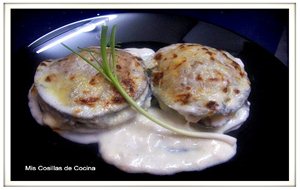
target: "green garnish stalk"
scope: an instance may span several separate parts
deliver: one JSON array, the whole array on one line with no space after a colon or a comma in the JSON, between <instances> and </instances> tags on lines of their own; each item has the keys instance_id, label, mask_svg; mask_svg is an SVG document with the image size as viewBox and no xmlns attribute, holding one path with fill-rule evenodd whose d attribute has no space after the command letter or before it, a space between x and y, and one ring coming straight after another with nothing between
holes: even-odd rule
<instances>
[{"instance_id":1,"label":"green garnish stalk","mask_svg":"<svg viewBox=\"0 0 300 190\"><path fill-rule=\"evenodd\" d=\"M96 58L97 66L89 60L72 49L63 43L62 45L66 48L81 58L89 64L105 77L118 91L120 93L130 106L150 120L154 122L160 126L167 129L179 134L191 137L206 138L212 138L221 140L226 142L230 144L234 144L237 140L235 138L222 134L206 132L196 132L177 128L170 125L158 119L153 116L140 106L137 103L124 89L119 81L115 71L116 65L116 57L115 42L116 26L113 26L110 39L110 57L108 57L107 48L108 43L107 39L107 35L108 27L106 26L102 26L100 45L101 49L99 53L101 54L102 60L101 64ZM88 51L93 58L95 58L93 54L97 52L86 49L82 50Z\"/></svg>"}]
</instances>

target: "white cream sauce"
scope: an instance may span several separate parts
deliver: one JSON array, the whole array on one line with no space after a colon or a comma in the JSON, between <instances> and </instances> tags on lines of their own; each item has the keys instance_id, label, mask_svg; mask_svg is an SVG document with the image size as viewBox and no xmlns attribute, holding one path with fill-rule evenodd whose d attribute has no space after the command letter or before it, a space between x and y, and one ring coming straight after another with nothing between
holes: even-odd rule
<instances>
[{"instance_id":1,"label":"white cream sauce","mask_svg":"<svg viewBox=\"0 0 300 190\"><path fill-rule=\"evenodd\" d=\"M183 171L189 171L202 170L208 167L222 163L227 161L235 155L236 151L236 143L230 143L225 140L219 140L212 138L193 138L177 135L157 125L143 116L139 114L136 118L127 123L125 123L111 129L101 129L96 133L90 133L60 132L61 136L74 142L86 144L93 143L98 143L100 152L104 160L120 169L130 173L141 172L145 172L158 175L168 175ZM225 125L214 129L205 129L206 131L217 133L216 135L224 135L220 133L236 129L245 121L249 114L249 104L246 104L231 117L227 121ZM150 108L149 112L156 117L167 122L175 127L181 128L192 129L185 120L181 116L155 108ZM40 110L35 93L29 93L29 105L33 116L41 125L43 122L43 114ZM137 56L143 57L143 52L147 55L151 54L149 50L133 50L132 47L130 51L135 52Z\"/></svg>"},{"instance_id":2,"label":"white cream sauce","mask_svg":"<svg viewBox=\"0 0 300 190\"><path fill-rule=\"evenodd\" d=\"M204 131L207 131L219 133L224 133L236 130L245 122L249 115L250 107L250 102L246 102L243 106L234 113L229 114L231 115L225 116L220 116L214 117L210 119L210 122L205 122L206 125L211 127L204 129ZM197 128L197 123L196 126Z\"/></svg>"},{"instance_id":3,"label":"white cream sauce","mask_svg":"<svg viewBox=\"0 0 300 190\"><path fill-rule=\"evenodd\" d=\"M145 68L150 69L156 66L155 62L151 61L154 59L152 59L155 53L152 49L146 48L127 48L125 49L124 50L134 55L135 56L139 57L143 60L144 66Z\"/></svg>"},{"instance_id":4,"label":"white cream sauce","mask_svg":"<svg viewBox=\"0 0 300 190\"><path fill-rule=\"evenodd\" d=\"M243 106L235 113L229 117L229 119L226 124L221 127L218 128L217 132L223 133L225 132L229 132L235 130L236 130L245 122L249 115L250 107L250 102L248 102Z\"/></svg>"},{"instance_id":5,"label":"white cream sauce","mask_svg":"<svg viewBox=\"0 0 300 190\"><path fill-rule=\"evenodd\" d=\"M145 172L158 175L166 175L176 173L176 172L201 170L211 166L225 162L234 156L236 151L236 144L230 144L224 141L209 139L192 138L176 135L169 131L162 128L140 114L133 122L126 124L114 129L100 134L99 139L99 150L103 158L108 162L127 172ZM167 113L155 108L151 108L149 112L156 117L165 121L171 124L175 127L182 128L185 122L178 119Z\"/></svg>"}]
</instances>

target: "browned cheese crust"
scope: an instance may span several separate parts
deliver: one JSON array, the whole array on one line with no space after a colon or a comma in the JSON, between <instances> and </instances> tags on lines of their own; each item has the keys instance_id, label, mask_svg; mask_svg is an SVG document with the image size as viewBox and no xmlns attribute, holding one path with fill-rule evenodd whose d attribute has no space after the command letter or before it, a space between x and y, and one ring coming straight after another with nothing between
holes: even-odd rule
<instances>
[{"instance_id":1,"label":"browned cheese crust","mask_svg":"<svg viewBox=\"0 0 300 190\"><path fill-rule=\"evenodd\" d=\"M119 110L126 106L126 102L116 89L99 73L91 66L85 62L75 54L71 54L63 59L43 61L38 67L35 77L35 85L43 101L61 111L70 114L84 117L99 114L103 115L103 114ZM147 80L140 59L124 51L118 50L116 54L117 59L116 69L116 73L122 85L130 96L137 100L147 88ZM89 48L96 52L93 57L86 51L81 51L80 54L92 62L96 65L98 64L94 58L95 58L101 63L102 61L99 55L100 49L96 47Z\"/></svg>"},{"instance_id":2,"label":"browned cheese crust","mask_svg":"<svg viewBox=\"0 0 300 190\"><path fill-rule=\"evenodd\" d=\"M198 44L175 44L163 48L156 52L154 59L157 65L152 71L152 75L151 79L153 92L160 102L177 111L191 120L196 122L202 118L216 114L227 114L235 111L243 105L247 99L250 92L250 83L246 73L241 62L239 64L237 59L233 57L227 52Z\"/></svg>"}]
</instances>

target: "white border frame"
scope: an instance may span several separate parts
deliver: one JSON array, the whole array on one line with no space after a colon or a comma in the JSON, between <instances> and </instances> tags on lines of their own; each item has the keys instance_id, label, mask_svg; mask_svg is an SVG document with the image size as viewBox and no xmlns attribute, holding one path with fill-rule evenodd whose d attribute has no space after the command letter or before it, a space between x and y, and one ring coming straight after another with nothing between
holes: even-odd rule
<instances>
[{"instance_id":1,"label":"white border frame","mask_svg":"<svg viewBox=\"0 0 300 190\"><path fill-rule=\"evenodd\" d=\"M1 67L4 78L3 84L1 78L1 85L4 84L4 97L1 93L0 99L3 100L5 110L0 115L0 121L4 121L4 129L3 134L5 146L4 159L4 185L7 186L88 186L212 186L216 187L227 186L284 186L289 187L295 186L296 180L296 166L295 162L296 152L296 129L295 104L296 98L295 94L296 76L296 53L295 55L296 46L295 42L296 38L295 34L296 30L296 3L280 3L276 4L262 3L235 4L231 3L207 3L203 4L193 2L189 3L175 3L177 2L169 3L145 3L129 2L121 4L119 1L112 1L109 3L96 3L93 0L90 4L74 3L68 3L56 4L61 2L54 1L50 3L43 3L35 4L36 0L31 3L21 3L17 1L12 1L3 5L4 13L4 37L4 45L0 50L3 54L4 60L3 68ZM11 64L10 55L11 55L10 48L10 10L13 8L34 8L38 9L42 8L53 9L64 9L68 8L93 9L99 8L104 9L139 9L143 8L148 9L161 9L174 8L187 9L191 8L196 9L218 8L222 9L231 8L237 9L246 8L254 9L271 8L288 8L290 13L289 28L289 93L290 102L289 106L290 110L289 120L290 124L289 132L290 138L289 144L290 142L289 150L290 154L289 159L290 164L289 171L289 181L241 181L237 182L225 181L143 181L10 181L10 174L10 103L11 101L10 96L10 62Z\"/></svg>"}]
</instances>

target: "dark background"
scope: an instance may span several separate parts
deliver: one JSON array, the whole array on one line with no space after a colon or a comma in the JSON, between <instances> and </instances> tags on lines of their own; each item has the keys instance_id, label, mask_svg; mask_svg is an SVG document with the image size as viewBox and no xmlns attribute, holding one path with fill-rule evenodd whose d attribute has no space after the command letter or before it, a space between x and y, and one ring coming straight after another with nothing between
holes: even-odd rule
<instances>
[{"instance_id":1,"label":"dark background","mask_svg":"<svg viewBox=\"0 0 300 190\"><path fill-rule=\"evenodd\" d=\"M11 180L18 180L163 180L245 180L288 180L288 158L288 77L288 43L288 10L187 10L62 10L28 10L17 9L12 11L11 30L11 45L12 51L11 96L11 123ZM90 145L76 144L62 138L46 127L39 126L31 116L28 106L27 93L33 81L36 63L35 55L27 47L31 42L43 35L59 27L75 21L104 14L121 13L127 12L152 13L160 13L164 15L183 17L179 22L187 21L184 26L193 28L199 22L208 28L210 23L216 26L210 29L219 34L218 39L223 39L215 41L216 36L209 35L211 31L203 29L201 31L205 38L199 39L195 36L191 36L187 41L207 42L207 45L225 47L232 47L232 43L224 33L224 29L230 30L230 36L234 35L237 42L243 42L240 50L232 53L241 58L244 62L252 84L252 91L249 99L251 103L251 111L250 116L242 128L231 134L238 138L238 146L236 156L228 162L199 172L183 172L169 176L155 176L147 174L129 174L121 171L111 165L105 163L97 153L98 146L94 144ZM97 171L69 172L57 172L25 171L25 165L62 166L96 166ZM155 49L163 45L158 42L141 43ZM124 47L133 45L141 45L140 41L121 45ZM156 23L149 23L150 26Z\"/></svg>"},{"instance_id":2,"label":"dark background","mask_svg":"<svg viewBox=\"0 0 300 190\"><path fill-rule=\"evenodd\" d=\"M26 9L12 10L12 50L16 50L20 48L28 45L35 40L45 34L55 29L70 23L87 18L94 17L98 15L102 15L111 14L131 12L152 13L160 13L172 15L178 15L187 16L192 19L196 19L210 23L232 31L247 38L263 47L265 49L272 54L277 56L282 62L287 63L288 19L288 10L282 9L261 9L257 10L243 9L233 9L216 10L212 9L196 10L172 10L168 9L156 10L93 10L86 9L80 10L63 10Z\"/></svg>"}]
</instances>

